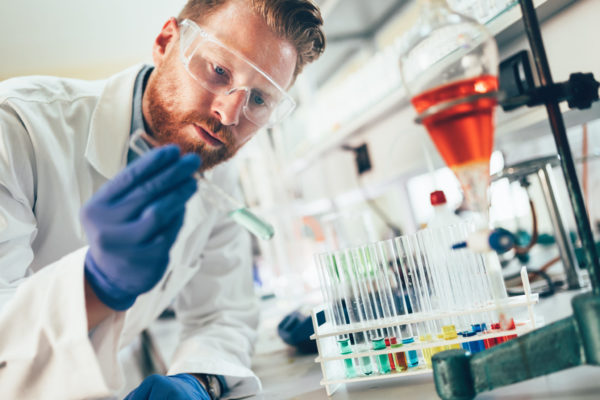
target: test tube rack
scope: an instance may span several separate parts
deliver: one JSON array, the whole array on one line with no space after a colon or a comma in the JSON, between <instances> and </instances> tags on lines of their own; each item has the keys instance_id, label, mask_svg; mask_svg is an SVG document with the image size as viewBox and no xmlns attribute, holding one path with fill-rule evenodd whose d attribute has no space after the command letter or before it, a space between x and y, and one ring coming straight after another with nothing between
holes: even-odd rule
<instances>
[{"instance_id":1,"label":"test tube rack","mask_svg":"<svg viewBox=\"0 0 600 400\"><path fill-rule=\"evenodd\" d=\"M328 396L332 395L342 384L388 379L399 379L411 376L428 374L432 374L432 369L421 359L418 366L410 368L402 372L392 372L385 374L375 372L370 375L349 378L345 377L343 361L350 358L370 357L416 350L422 353L424 349L440 347L508 336L520 336L537 328L533 307L539 300L538 294L532 293L526 268L522 267L521 276L524 294L519 296L510 297L498 300L493 300L479 307L466 310L440 310L432 312L422 312L412 313L360 323L351 323L336 327L330 320L319 325L317 314L326 310L326 305L322 304L313 308L311 314L315 333L310 338L316 341L318 354L314 361L321 364L323 378L319 383L325 387ZM463 315L491 312L519 308L527 308L526 318L515 321L515 329L494 331L490 333L481 333L468 338L460 337L450 340L438 340L423 342L416 342L397 348L387 348L380 350L368 350L344 355L340 355L336 340L336 336L371 330L411 324L434 320L440 320ZM325 315L332 314L325 311Z\"/></svg>"}]
</instances>

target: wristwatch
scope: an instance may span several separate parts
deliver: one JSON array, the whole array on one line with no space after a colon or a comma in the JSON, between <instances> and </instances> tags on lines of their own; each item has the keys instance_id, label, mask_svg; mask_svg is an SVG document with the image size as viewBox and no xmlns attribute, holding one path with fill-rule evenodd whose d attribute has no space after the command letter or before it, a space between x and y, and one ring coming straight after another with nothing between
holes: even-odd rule
<instances>
[{"instance_id":1,"label":"wristwatch","mask_svg":"<svg viewBox=\"0 0 600 400\"><path fill-rule=\"evenodd\" d=\"M197 374L206 384L206 390L210 396L211 400L215 400L220 399L222 392L221 384L219 380L215 375L209 374Z\"/></svg>"}]
</instances>

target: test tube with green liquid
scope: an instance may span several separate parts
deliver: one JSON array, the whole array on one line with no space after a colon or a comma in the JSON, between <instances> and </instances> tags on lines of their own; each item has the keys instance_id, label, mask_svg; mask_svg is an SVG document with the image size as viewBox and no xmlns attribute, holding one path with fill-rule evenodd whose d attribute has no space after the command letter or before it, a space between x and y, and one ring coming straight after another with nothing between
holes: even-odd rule
<instances>
[{"instance_id":1,"label":"test tube with green liquid","mask_svg":"<svg viewBox=\"0 0 600 400\"><path fill-rule=\"evenodd\" d=\"M338 292L339 279L335 270L333 259L331 254L326 253L315 256L317 268L321 282L321 288L326 307L328 318L336 329L343 327L345 320L342 307L341 298ZM349 335L347 334L337 335L336 339L339 349L341 355L345 355L352 354L352 348ZM352 358L344 358L345 374L347 378L352 378L356 376L356 372Z\"/></svg>"},{"instance_id":2,"label":"test tube with green liquid","mask_svg":"<svg viewBox=\"0 0 600 400\"><path fill-rule=\"evenodd\" d=\"M350 323L354 326L361 324L364 319L364 307L357 284L357 280L354 270L351 266L351 255L346 253L346 251L338 251L334 253L334 259L340 279L340 285L339 287L345 303L348 319ZM360 353L368 351L369 347L368 339L364 332L359 331L353 334L355 345L355 352ZM358 358L361 371L364 375L370 375L374 372L370 356L363 356Z\"/></svg>"},{"instance_id":3,"label":"test tube with green liquid","mask_svg":"<svg viewBox=\"0 0 600 400\"><path fill-rule=\"evenodd\" d=\"M198 181L198 190L202 193L203 199L209 200L214 206L223 211L235 222L259 238L264 240L268 240L272 238L274 234L274 227L253 213L242 203L227 193L217 185L204 177L202 173L196 172L193 177ZM163 145L142 130L137 130L132 135L130 141L130 147L137 155L142 155L154 148Z\"/></svg>"},{"instance_id":4,"label":"test tube with green liquid","mask_svg":"<svg viewBox=\"0 0 600 400\"><path fill-rule=\"evenodd\" d=\"M362 315L359 315L364 323L371 325L377 324L376 316L375 294L372 288L371 282L373 278L372 271L369 265L368 255L364 252L364 248L356 248L348 251L349 261L349 265L353 272L357 289L357 296L359 296L363 311ZM385 350L386 346L385 341L385 336L382 329L372 329L367 331L367 337L373 350ZM388 374L391 370L387 354L381 354L376 356L378 369L381 374Z\"/></svg>"},{"instance_id":5,"label":"test tube with green liquid","mask_svg":"<svg viewBox=\"0 0 600 400\"><path fill-rule=\"evenodd\" d=\"M366 287L363 291L363 295L368 302L372 310L366 313L366 318L374 323L381 323L383 319L391 317L390 304L390 296L388 295L384 281L385 270L382 270L373 244L356 249L356 255L357 262L362 263L362 267L364 271L362 282ZM372 339L373 350L384 350L390 342L390 337L395 335L390 334L391 328L383 328L372 331L376 334ZM390 354L383 354L377 356L380 373L385 374L389 373L392 369L393 359Z\"/></svg>"},{"instance_id":6,"label":"test tube with green liquid","mask_svg":"<svg viewBox=\"0 0 600 400\"><path fill-rule=\"evenodd\" d=\"M375 270L374 274L375 278L374 282L380 301L382 316L390 321L396 318L399 314L398 308L395 301L393 287L399 290L400 297L405 305L404 292L395 267L397 265L397 261L393 251L391 241L381 241L368 246ZM399 326L392 326L387 329L387 344L390 348L399 350L402 345L403 337ZM398 352L389 354L389 358L391 367L399 372L407 369L406 361L398 358L404 355Z\"/></svg>"}]
</instances>

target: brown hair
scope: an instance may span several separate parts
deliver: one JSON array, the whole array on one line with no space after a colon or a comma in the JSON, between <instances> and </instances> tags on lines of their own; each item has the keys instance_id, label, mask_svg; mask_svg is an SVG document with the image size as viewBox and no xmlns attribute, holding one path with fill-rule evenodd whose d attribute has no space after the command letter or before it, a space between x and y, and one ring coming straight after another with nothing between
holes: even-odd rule
<instances>
[{"instance_id":1,"label":"brown hair","mask_svg":"<svg viewBox=\"0 0 600 400\"><path fill-rule=\"evenodd\" d=\"M319 10L311 0L242 0L247 2L257 15L261 16L272 31L280 37L285 39L294 45L298 54L294 74L294 79L300 73L305 65L314 61L321 55L325 48L325 35L321 28L323 21ZM199 22L202 17L210 14L230 0L189 0L178 16L178 20L189 19Z\"/></svg>"}]
</instances>

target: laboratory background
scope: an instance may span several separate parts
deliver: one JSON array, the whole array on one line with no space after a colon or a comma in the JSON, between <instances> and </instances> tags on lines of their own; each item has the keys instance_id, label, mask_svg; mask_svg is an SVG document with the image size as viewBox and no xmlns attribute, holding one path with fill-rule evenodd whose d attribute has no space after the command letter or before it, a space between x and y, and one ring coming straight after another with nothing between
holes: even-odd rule
<instances>
[{"instance_id":1,"label":"laboratory background","mask_svg":"<svg viewBox=\"0 0 600 400\"><path fill-rule=\"evenodd\" d=\"M317 0L323 15L328 48L319 60L305 68L290 92L298 106L282 124L259 132L236 157L246 206L272 225L275 233L270 240L253 237L254 282L262 313L253 368L264 384L260 399L313 399L440 398L440 376L459 387L457 374L433 369L432 356L445 350L467 350L472 373L478 374L484 352L490 354L485 363L499 370L506 369L492 351L500 344L534 332L529 370L555 363L556 367L523 379L507 376L491 376L486 390L474 385L478 398L600 399L600 319L586 319L595 347L595 360L588 347L557 328L550 334L541 334L556 321L573 316L572 297L595 292L597 275L589 272L586 248L600 242L600 102L593 101L579 108L570 106L565 97L557 99L592 240L583 241L572 197L573 185L565 175L544 101L555 93L546 90L536 105L494 102L490 135L493 145L484 181L489 198L488 226L512 241L507 249L478 251L474 246L473 212L456 172L439 149L411 102L412 93L401 73L401 53L408 48L411 29L419 20L419 0ZM25 1L0 3L0 80L23 75L50 75L99 80L136 63L151 63L152 42L168 17L177 14L185 0ZM590 73L600 81L599 0L532 0L554 83L568 82L572 73ZM501 89L541 85L518 0L447 0L448 7L482 25L497 45ZM146 374L163 371L174 349L177 327L167 309L158 321L121 355L133 387ZM452 246L466 246L474 257L460 260L461 272L448 272L438 266L453 260ZM562 365L561 343L584 349L585 357ZM493 329L505 313L513 325ZM468 143L454 142L454 149L468 147ZM449 369L466 369L448 361ZM374 270L359 272L369 262ZM525 76L528 64L534 77ZM388 340L377 348L376 340Z\"/></svg>"}]
</instances>

